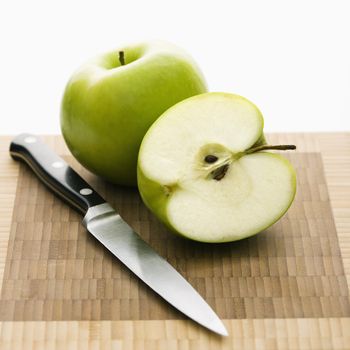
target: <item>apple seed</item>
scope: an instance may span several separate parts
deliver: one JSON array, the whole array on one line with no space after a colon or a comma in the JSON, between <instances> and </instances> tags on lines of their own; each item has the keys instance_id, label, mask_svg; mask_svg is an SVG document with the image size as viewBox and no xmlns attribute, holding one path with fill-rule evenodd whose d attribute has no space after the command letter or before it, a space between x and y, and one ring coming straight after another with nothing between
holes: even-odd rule
<instances>
[{"instance_id":1,"label":"apple seed","mask_svg":"<svg viewBox=\"0 0 350 350\"><path fill-rule=\"evenodd\" d=\"M208 163L215 163L218 159L218 157L214 155L207 155L204 159L205 162Z\"/></svg>"},{"instance_id":2,"label":"apple seed","mask_svg":"<svg viewBox=\"0 0 350 350\"><path fill-rule=\"evenodd\" d=\"M223 179L227 172L229 167L229 164L224 164L224 165L217 169L212 172L213 176L213 179L220 181L222 179Z\"/></svg>"}]
</instances>

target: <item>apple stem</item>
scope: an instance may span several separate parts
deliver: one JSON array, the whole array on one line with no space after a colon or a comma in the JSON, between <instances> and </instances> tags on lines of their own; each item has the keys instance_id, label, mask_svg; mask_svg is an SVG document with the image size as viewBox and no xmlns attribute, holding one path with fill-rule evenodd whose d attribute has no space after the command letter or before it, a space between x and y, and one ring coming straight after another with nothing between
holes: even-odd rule
<instances>
[{"instance_id":1,"label":"apple stem","mask_svg":"<svg viewBox=\"0 0 350 350\"><path fill-rule=\"evenodd\" d=\"M249 154L265 150L295 150L297 146L293 145L262 145L252 148L249 149L244 152L245 154Z\"/></svg>"},{"instance_id":2,"label":"apple stem","mask_svg":"<svg viewBox=\"0 0 350 350\"><path fill-rule=\"evenodd\" d=\"M249 154L265 150L295 150L297 146L293 145L259 145L259 146L251 148L243 152L240 152L235 155L235 157L230 160L226 160L218 167L210 172L211 178L218 181L222 180L225 176L229 168L231 162L238 159L243 156ZM215 163L218 159L217 157L212 155L207 155L204 160L208 163Z\"/></svg>"},{"instance_id":3,"label":"apple stem","mask_svg":"<svg viewBox=\"0 0 350 350\"><path fill-rule=\"evenodd\" d=\"M119 61L121 65L125 65L125 62L124 51L119 51Z\"/></svg>"}]
</instances>

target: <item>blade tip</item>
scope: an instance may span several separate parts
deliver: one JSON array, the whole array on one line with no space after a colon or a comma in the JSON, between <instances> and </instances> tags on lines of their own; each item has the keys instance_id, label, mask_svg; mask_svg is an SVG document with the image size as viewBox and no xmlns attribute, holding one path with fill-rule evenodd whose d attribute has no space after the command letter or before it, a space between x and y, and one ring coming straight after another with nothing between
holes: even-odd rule
<instances>
[{"instance_id":1,"label":"blade tip","mask_svg":"<svg viewBox=\"0 0 350 350\"><path fill-rule=\"evenodd\" d=\"M219 321L221 322L216 322L215 326L211 327L210 329L219 335L227 337L229 334L226 328L221 320Z\"/></svg>"},{"instance_id":2,"label":"blade tip","mask_svg":"<svg viewBox=\"0 0 350 350\"><path fill-rule=\"evenodd\" d=\"M220 331L216 331L216 333L222 336L227 337L229 334L224 326Z\"/></svg>"}]
</instances>

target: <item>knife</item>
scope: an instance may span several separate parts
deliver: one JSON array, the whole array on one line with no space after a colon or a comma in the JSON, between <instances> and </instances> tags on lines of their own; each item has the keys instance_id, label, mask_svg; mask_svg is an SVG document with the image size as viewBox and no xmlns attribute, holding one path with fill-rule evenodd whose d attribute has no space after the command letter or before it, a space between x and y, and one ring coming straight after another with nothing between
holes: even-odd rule
<instances>
[{"instance_id":1,"label":"knife","mask_svg":"<svg viewBox=\"0 0 350 350\"><path fill-rule=\"evenodd\" d=\"M228 335L226 328L216 314L198 293L169 263L155 252L121 217L112 207L61 158L50 149L35 136L30 134L20 134L11 141L10 148L10 154L14 159L23 161L30 167L43 183L59 196L84 215L83 224L89 232L145 283L169 303L191 319L210 330L224 336Z\"/></svg>"}]
</instances>

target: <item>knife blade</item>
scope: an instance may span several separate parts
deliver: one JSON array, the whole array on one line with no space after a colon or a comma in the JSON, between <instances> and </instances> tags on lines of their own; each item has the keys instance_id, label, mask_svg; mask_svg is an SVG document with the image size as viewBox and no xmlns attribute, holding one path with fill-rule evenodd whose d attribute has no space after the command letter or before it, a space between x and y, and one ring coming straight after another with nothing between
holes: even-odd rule
<instances>
[{"instance_id":1,"label":"knife blade","mask_svg":"<svg viewBox=\"0 0 350 350\"><path fill-rule=\"evenodd\" d=\"M16 160L22 160L30 167L43 183L49 187L54 193L69 203L83 215L83 224L89 232L137 276L171 305L199 324L216 333L224 336L228 335L226 328L213 310L192 286L163 258L154 251L121 217L102 197L61 158L35 136L30 134L20 134L11 141L10 148L10 154Z\"/></svg>"}]
</instances>

